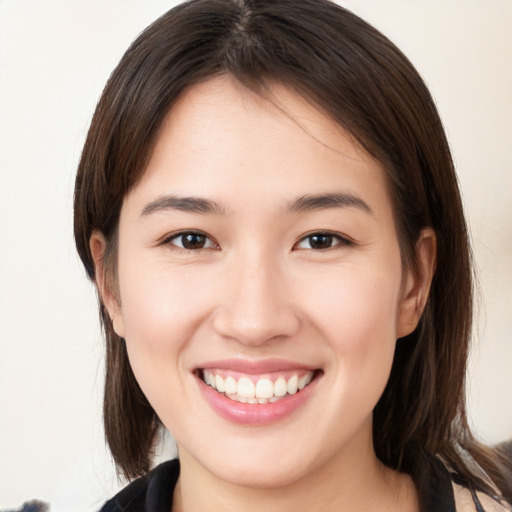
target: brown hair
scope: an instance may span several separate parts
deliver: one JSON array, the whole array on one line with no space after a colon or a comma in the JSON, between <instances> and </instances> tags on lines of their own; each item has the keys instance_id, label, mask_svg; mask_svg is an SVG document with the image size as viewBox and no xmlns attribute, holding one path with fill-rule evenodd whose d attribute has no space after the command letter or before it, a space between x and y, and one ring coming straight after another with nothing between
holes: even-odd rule
<instances>
[{"instance_id":1,"label":"brown hair","mask_svg":"<svg viewBox=\"0 0 512 512\"><path fill-rule=\"evenodd\" d=\"M406 57L383 35L355 15L327 0L195 0L177 6L146 29L132 44L110 78L97 107L79 165L75 191L75 235L78 251L90 278L94 280L94 263L88 243L94 229L107 237L106 267L115 273L117 227L123 199L142 177L164 117L185 88L220 74L230 74L257 93L264 94L270 84L280 83L292 88L330 114L386 167L404 264L414 267L414 248L422 227L431 226L437 235L437 266L426 308L416 331L399 340L389 382L374 412L374 444L377 455L387 466L411 473L416 480L421 479L422 454L438 454L466 479L468 485L494 492L474 469L476 461L508 500L512 502L512 486L505 474L511 471L504 457L477 443L470 433L465 413L465 376L472 316L472 274L467 232L457 181L446 137L432 98L423 81ZM128 478L140 475L149 469L153 444L160 422L140 389L131 370L123 340L117 337L102 302L99 307L106 337L107 350L104 417L107 440L116 463Z\"/></svg>"}]
</instances>

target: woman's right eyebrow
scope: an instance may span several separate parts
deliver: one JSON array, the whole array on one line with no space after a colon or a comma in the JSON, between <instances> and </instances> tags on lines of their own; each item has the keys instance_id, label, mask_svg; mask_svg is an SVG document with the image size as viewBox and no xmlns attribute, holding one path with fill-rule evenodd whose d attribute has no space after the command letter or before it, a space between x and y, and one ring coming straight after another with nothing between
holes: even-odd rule
<instances>
[{"instance_id":1,"label":"woman's right eyebrow","mask_svg":"<svg viewBox=\"0 0 512 512\"><path fill-rule=\"evenodd\" d=\"M165 195L157 198L146 205L141 212L141 216L145 216L157 212L165 210L175 210L189 213L208 214L214 214L221 215L225 213L224 208L213 201L199 197L187 196Z\"/></svg>"}]
</instances>

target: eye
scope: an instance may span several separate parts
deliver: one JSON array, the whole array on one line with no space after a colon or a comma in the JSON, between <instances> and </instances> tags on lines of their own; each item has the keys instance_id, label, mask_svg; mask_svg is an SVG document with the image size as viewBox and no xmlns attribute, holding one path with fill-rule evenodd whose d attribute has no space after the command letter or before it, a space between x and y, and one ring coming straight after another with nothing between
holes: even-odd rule
<instances>
[{"instance_id":1,"label":"eye","mask_svg":"<svg viewBox=\"0 0 512 512\"><path fill-rule=\"evenodd\" d=\"M345 246L354 244L350 240L338 234L329 232L315 232L307 235L298 242L295 247L296 249L325 250L341 245Z\"/></svg>"},{"instance_id":2,"label":"eye","mask_svg":"<svg viewBox=\"0 0 512 512\"><path fill-rule=\"evenodd\" d=\"M168 244L184 250L189 250L214 249L218 248L217 244L207 235L205 233L194 231L187 231L185 232L175 233L163 240L163 244Z\"/></svg>"}]
</instances>

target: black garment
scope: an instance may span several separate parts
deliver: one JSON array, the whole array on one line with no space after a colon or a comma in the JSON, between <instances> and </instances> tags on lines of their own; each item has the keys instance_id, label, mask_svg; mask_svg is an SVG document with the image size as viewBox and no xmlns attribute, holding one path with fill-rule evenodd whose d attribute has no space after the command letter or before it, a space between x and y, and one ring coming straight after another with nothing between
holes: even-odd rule
<instances>
[{"instance_id":1,"label":"black garment","mask_svg":"<svg viewBox=\"0 0 512 512\"><path fill-rule=\"evenodd\" d=\"M178 459L174 459L163 463L159 465L144 476L135 480L123 489L103 506L100 512L171 512L172 508L173 492L177 482L180 468Z\"/></svg>"},{"instance_id":2,"label":"black garment","mask_svg":"<svg viewBox=\"0 0 512 512\"><path fill-rule=\"evenodd\" d=\"M161 464L144 476L132 482L104 505L100 512L171 512L172 508L173 493L179 474L179 460L171 460ZM455 501L450 475L443 464L436 458L429 457L425 462L422 469L422 476L420 481L416 481L422 512L456 512ZM476 510L483 510L479 502L475 502Z\"/></svg>"}]
</instances>

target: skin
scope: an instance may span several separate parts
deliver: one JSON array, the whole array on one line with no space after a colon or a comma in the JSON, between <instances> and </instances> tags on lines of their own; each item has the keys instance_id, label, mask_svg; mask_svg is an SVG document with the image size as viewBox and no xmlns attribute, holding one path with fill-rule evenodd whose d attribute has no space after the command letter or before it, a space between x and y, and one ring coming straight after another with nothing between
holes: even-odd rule
<instances>
[{"instance_id":1,"label":"skin","mask_svg":"<svg viewBox=\"0 0 512 512\"><path fill-rule=\"evenodd\" d=\"M97 283L118 334L126 340L129 357L137 380L162 422L177 440L182 470L174 501L175 510L291 510L419 510L412 480L385 467L375 457L372 442L372 411L385 386L391 367L396 340L414 330L427 297L435 260L435 236L426 228L417 243L418 271L403 269L391 204L382 167L335 122L291 90L274 86L272 102L257 96L226 75L195 86L185 92L166 118L142 181L125 197L120 218L116 289L109 289L102 264L105 241L100 232L92 235L91 246L97 265ZM263 425L239 425L217 415L200 391L195 370L207 362L231 358L255 361L277 358L319 369L310 397L292 414L279 421ZM351 205L288 212L287 206L304 195L343 193L360 199L368 208ZM158 199L168 195L204 198L219 205L219 212L196 213L158 207ZM173 235L184 230L206 233L203 248L187 249L178 246L184 239ZM326 249L312 248L310 234L328 231L336 234Z\"/></svg>"}]
</instances>

